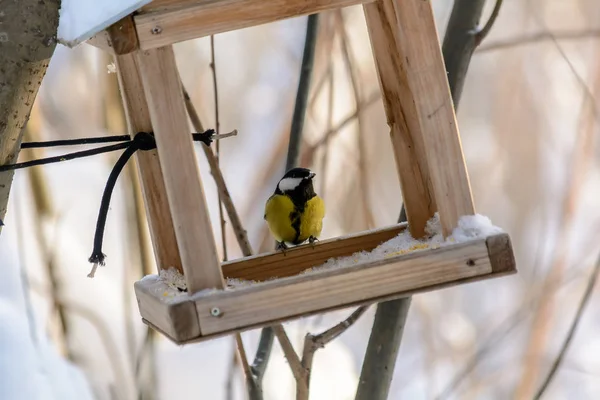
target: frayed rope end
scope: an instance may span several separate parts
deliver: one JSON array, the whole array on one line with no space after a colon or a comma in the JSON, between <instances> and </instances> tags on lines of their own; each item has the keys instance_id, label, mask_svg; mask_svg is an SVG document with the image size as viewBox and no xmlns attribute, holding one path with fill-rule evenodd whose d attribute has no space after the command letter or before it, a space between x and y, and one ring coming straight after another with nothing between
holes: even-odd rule
<instances>
[{"instance_id":1,"label":"frayed rope end","mask_svg":"<svg viewBox=\"0 0 600 400\"><path fill-rule=\"evenodd\" d=\"M91 270L87 276L89 278L94 278L97 269L99 265L104 266L105 265L105 261L106 255L102 253L98 253L100 254L92 254L88 260L90 263L94 263Z\"/></svg>"}]
</instances>

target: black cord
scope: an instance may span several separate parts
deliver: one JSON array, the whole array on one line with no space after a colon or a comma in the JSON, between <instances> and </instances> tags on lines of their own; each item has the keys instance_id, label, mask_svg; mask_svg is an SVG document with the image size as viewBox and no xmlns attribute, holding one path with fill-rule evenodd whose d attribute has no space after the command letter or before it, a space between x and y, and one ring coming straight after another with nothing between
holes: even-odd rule
<instances>
[{"instance_id":1,"label":"black cord","mask_svg":"<svg viewBox=\"0 0 600 400\"><path fill-rule=\"evenodd\" d=\"M126 143L121 143L88 150L80 151L57 156L38 159L20 163L10 164L0 166L0 172L47 164L60 162L108 152L127 148L131 142L124 142Z\"/></svg>"},{"instance_id":2,"label":"black cord","mask_svg":"<svg viewBox=\"0 0 600 400\"><path fill-rule=\"evenodd\" d=\"M150 150L156 148L156 144L152 134L144 132L138 132L135 136L133 140L128 143L128 146L115 164L109 176L103 193L96 226L92 255L88 259L89 263L104 265L104 261L106 256L102 251L103 238L105 226L111 198L118 176L132 155L138 150Z\"/></svg>"},{"instance_id":3,"label":"black cord","mask_svg":"<svg viewBox=\"0 0 600 400\"><path fill-rule=\"evenodd\" d=\"M100 147L93 149L64 154L64 155L50 157L19 163L3 165L0 166L0 172L8 171L40 165L60 162L128 148L132 141L130 135L118 135L114 136L108 136L79 139L72 139L37 142L25 142L21 144L21 149L30 148L37 148L76 145L115 142L120 141L124 143ZM193 141L199 141L203 143L209 147L213 141L214 132L213 128L201 133L192 133L192 137ZM152 149L156 148L153 133L140 132L136 136L140 133L143 133L150 136L152 141Z\"/></svg>"},{"instance_id":4,"label":"black cord","mask_svg":"<svg viewBox=\"0 0 600 400\"><path fill-rule=\"evenodd\" d=\"M98 215L93 244L93 251L88 261L95 265L89 276L92 276L97 265L104 265L106 256L102 251L103 239L107 216L113 191L120 173L133 154L138 150L148 151L156 148L156 142L153 133L139 132L132 138L128 135L121 135L49 141L43 142L26 142L21 144L21 148L36 148L118 142L122 143L81 151L70 153L64 155L45 158L19 163L0 166L0 172L65 161L118 150L125 149L115 164L109 176L104 190ZM192 141L201 141L207 146L211 145L215 132L213 128L201 133L192 133ZM0 226L4 225L0 218Z\"/></svg>"},{"instance_id":5,"label":"black cord","mask_svg":"<svg viewBox=\"0 0 600 400\"><path fill-rule=\"evenodd\" d=\"M26 142L22 143L20 147L21 149L32 148L41 148L62 146L77 145L95 144L117 142L131 141L131 135L115 135L113 136L106 136L85 138L75 139L69 139L48 141L30 142Z\"/></svg>"}]
</instances>

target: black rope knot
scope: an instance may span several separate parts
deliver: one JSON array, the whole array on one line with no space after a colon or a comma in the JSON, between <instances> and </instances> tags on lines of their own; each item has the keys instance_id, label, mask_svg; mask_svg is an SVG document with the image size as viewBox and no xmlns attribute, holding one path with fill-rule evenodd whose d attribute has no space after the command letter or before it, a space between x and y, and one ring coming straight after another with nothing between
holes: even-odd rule
<instances>
[{"instance_id":1,"label":"black rope knot","mask_svg":"<svg viewBox=\"0 0 600 400\"><path fill-rule=\"evenodd\" d=\"M129 135L106 136L98 137L22 143L20 148L37 148L73 145L82 145L117 142L121 143L91 149L69 153L63 155L44 158L14 164L0 165L0 172L70 160L117 150L125 149L115 164L109 176L104 190L98 215L93 244L93 251L88 260L94 267L88 276L93 277L97 266L104 266L106 255L102 252L103 236L112 193L119 175L130 158L138 150L146 151L156 149L156 142L153 132L137 132L132 139ZM200 141L209 147L214 140L215 130L210 129L204 132L192 134L193 141ZM5 225L0 218L0 226Z\"/></svg>"},{"instance_id":2,"label":"black rope knot","mask_svg":"<svg viewBox=\"0 0 600 400\"><path fill-rule=\"evenodd\" d=\"M133 142L136 142L139 150L147 151L151 150L156 149L156 142L153 133L143 132L139 132L133 137Z\"/></svg>"}]
</instances>

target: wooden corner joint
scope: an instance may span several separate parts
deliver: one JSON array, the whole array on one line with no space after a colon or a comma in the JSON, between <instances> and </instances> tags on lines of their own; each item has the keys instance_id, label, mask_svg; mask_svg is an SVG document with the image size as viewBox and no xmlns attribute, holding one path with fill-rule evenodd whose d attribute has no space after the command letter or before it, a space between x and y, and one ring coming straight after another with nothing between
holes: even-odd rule
<instances>
[{"instance_id":1,"label":"wooden corner joint","mask_svg":"<svg viewBox=\"0 0 600 400\"><path fill-rule=\"evenodd\" d=\"M107 28L108 35L109 35L112 47L114 50L115 54L120 55L131 53L139 48L139 41L132 15L128 15Z\"/></svg>"},{"instance_id":2,"label":"wooden corner joint","mask_svg":"<svg viewBox=\"0 0 600 400\"><path fill-rule=\"evenodd\" d=\"M121 55L128 54L138 49L139 49L139 41L132 15L128 15L97 34L86 42L113 55Z\"/></svg>"},{"instance_id":3,"label":"wooden corner joint","mask_svg":"<svg viewBox=\"0 0 600 400\"><path fill-rule=\"evenodd\" d=\"M511 243L510 236L507 234L501 234L488 237L486 240L486 244L492 268L492 272L495 274L509 274L517 272L514 254Z\"/></svg>"}]
</instances>

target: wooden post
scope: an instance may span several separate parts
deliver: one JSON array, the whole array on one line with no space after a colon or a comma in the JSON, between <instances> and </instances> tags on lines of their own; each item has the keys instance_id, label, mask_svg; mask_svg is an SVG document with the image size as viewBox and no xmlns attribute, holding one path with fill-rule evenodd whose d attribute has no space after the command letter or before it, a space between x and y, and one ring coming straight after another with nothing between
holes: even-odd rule
<instances>
[{"instance_id":1,"label":"wooden post","mask_svg":"<svg viewBox=\"0 0 600 400\"><path fill-rule=\"evenodd\" d=\"M363 5L389 124L411 234L415 237L423 237L426 221L439 211L444 236L450 234L461 216L474 214L474 207L455 116L433 14L429 1L417 0L383 0Z\"/></svg>"},{"instance_id":2,"label":"wooden post","mask_svg":"<svg viewBox=\"0 0 600 400\"><path fill-rule=\"evenodd\" d=\"M220 268L210 220L188 123L178 72L172 47L169 46L135 53L154 132L170 211L174 224L176 237L189 292L193 293L202 289L223 287L223 279Z\"/></svg>"},{"instance_id":3,"label":"wooden post","mask_svg":"<svg viewBox=\"0 0 600 400\"><path fill-rule=\"evenodd\" d=\"M182 265L168 202L163 176L160 165L160 161L157 150L136 152L136 160L146 207L146 212L156 260L159 270L174 267L183 273ZM122 55L116 55L115 59L118 71L120 87L128 123L129 131L132 136L141 131L152 133L153 129L134 53Z\"/></svg>"}]
</instances>

